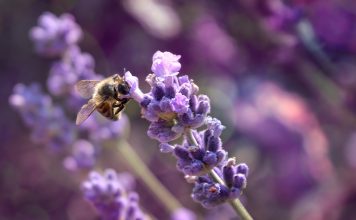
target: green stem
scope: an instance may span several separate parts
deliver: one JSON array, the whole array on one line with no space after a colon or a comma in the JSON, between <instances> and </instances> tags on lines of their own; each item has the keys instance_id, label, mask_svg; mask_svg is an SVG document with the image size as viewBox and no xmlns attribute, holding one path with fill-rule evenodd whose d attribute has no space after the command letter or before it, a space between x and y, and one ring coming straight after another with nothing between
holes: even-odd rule
<instances>
[{"instance_id":1,"label":"green stem","mask_svg":"<svg viewBox=\"0 0 356 220\"><path fill-rule=\"evenodd\" d=\"M229 202L230 204L238 215L244 220L253 220L252 216L250 215L238 198L234 199ZM222 185L226 186L226 185L223 179L212 169L209 172L210 176L214 179L214 181ZM191 129L189 129L186 133L189 140L193 145L198 146L198 144L193 134Z\"/></svg>"},{"instance_id":2,"label":"green stem","mask_svg":"<svg viewBox=\"0 0 356 220\"><path fill-rule=\"evenodd\" d=\"M168 191L154 175L147 167L141 159L126 140L121 140L118 145L118 149L119 151L125 159L125 162L129 165L132 170L146 185L157 197L170 213L172 213L182 206L178 200Z\"/></svg>"},{"instance_id":3,"label":"green stem","mask_svg":"<svg viewBox=\"0 0 356 220\"><path fill-rule=\"evenodd\" d=\"M192 144L195 146L199 146L199 145L195 138L191 129L190 128L187 132L187 137L188 135L189 140L191 143Z\"/></svg>"}]
</instances>

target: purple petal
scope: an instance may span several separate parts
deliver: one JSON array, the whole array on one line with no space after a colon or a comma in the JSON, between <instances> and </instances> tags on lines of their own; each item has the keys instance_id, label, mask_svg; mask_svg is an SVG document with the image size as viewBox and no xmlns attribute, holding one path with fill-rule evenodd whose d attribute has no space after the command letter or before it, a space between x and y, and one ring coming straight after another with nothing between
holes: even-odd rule
<instances>
[{"instance_id":1,"label":"purple petal","mask_svg":"<svg viewBox=\"0 0 356 220\"><path fill-rule=\"evenodd\" d=\"M159 121L157 122L152 122L149 127L148 132L147 131L148 136L161 142L169 142L176 139L180 137L181 134L176 132L172 131L171 126L167 125L168 124L164 121Z\"/></svg>"},{"instance_id":2,"label":"purple petal","mask_svg":"<svg viewBox=\"0 0 356 220\"><path fill-rule=\"evenodd\" d=\"M161 143L159 146L161 152L164 153L170 153L174 151L175 147L167 143Z\"/></svg>"},{"instance_id":3,"label":"purple petal","mask_svg":"<svg viewBox=\"0 0 356 220\"><path fill-rule=\"evenodd\" d=\"M151 69L154 74L159 77L173 76L178 74L179 71L181 67L181 65L179 62L180 57L179 55L175 55L169 52L165 52L157 51L153 56L153 61Z\"/></svg>"}]
</instances>

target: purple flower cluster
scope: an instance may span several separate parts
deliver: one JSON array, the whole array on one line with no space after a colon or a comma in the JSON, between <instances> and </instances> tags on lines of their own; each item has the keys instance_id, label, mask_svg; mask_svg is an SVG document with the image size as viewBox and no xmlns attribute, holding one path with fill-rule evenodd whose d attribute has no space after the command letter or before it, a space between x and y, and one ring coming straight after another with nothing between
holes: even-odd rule
<instances>
[{"instance_id":1,"label":"purple flower cluster","mask_svg":"<svg viewBox=\"0 0 356 220\"><path fill-rule=\"evenodd\" d=\"M22 84L17 84L14 89L14 93L9 98L10 105L18 111L26 125L32 129L32 138L34 142L50 146L52 149L57 150L61 149L72 144L75 138L75 129L73 125L66 117L62 108L54 105L50 96L44 94L38 84L31 84L29 87Z\"/></svg>"},{"instance_id":2,"label":"purple flower cluster","mask_svg":"<svg viewBox=\"0 0 356 220\"><path fill-rule=\"evenodd\" d=\"M38 26L32 28L30 32L30 37L34 42L36 51L40 54L46 56L56 56L61 55L70 47L74 45L79 41L82 36L82 31L80 27L76 24L73 17L68 14L64 14L59 17L57 17L53 14L49 12L45 12L39 17L38 22Z\"/></svg>"},{"instance_id":3,"label":"purple flower cluster","mask_svg":"<svg viewBox=\"0 0 356 220\"><path fill-rule=\"evenodd\" d=\"M79 47L73 46L66 51L63 55L63 57L52 65L49 76L47 80L47 85L49 90L52 94L57 96L62 95L74 94L74 86L77 81L84 79L100 79L100 76L96 75L94 71L95 63L93 58L90 54L81 52Z\"/></svg>"},{"instance_id":4,"label":"purple flower cluster","mask_svg":"<svg viewBox=\"0 0 356 220\"><path fill-rule=\"evenodd\" d=\"M224 203L229 200L238 198L241 194L247 183L246 177L248 170L247 164L241 164L235 165L234 159L230 159L227 163L227 165L223 166L222 173L220 169L214 169L219 176L224 180L225 184L217 183L212 180L208 175L204 176L197 177L195 181L195 185L193 189L192 197L195 201L199 202L206 208L211 208L217 205Z\"/></svg>"},{"instance_id":5,"label":"purple flower cluster","mask_svg":"<svg viewBox=\"0 0 356 220\"><path fill-rule=\"evenodd\" d=\"M125 73L125 78L131 86L130 95L134 99L141 105L143 117L151 122L148 129L148 136L159 141L161 152L168 153L173 153L177 160L177 169L185 174L187 179L194 180L195 184L192 195L193 199L208 208L226 202L231 199L236 199L242 192L246 185L246 177L248 168L245 164L235 165L233 158L227 159L227 153L223 148L220 136L224 127L219 120L208 116L210 112L210 103L209 98L205 95L198 94L199 89L197 85L186 75L178 77L179 71L181 67L179 60L180 56L165 52L158 51L153 56L153 61L152 68L153 74L149 74L146 79L151 88L149 92L145 94L138 88L138 79L129 72ZM215 172L225 183L217 183L215 179L209 175ZM177 139L183 136L183 143L172 145L169 142Z\"/></svg>"},{"instance_id":6,"label":"purple flower cluster","mask_svg":"<svg viewBox=\"0 0 356 220\"><path fill-rule=\"evenodd\" d=\"M121 115L120 120L119 120L114 123L113 123L102 116L98 113L93 113L93 115L88 118L85 123L81 126L81 130L85 131L88 135L87 135L89 140L94 143L98 144L102 143L107 140L115 140L125 136L128 131L129 126L129 122L128 117L124 114Z\"/></svg>"},{"instance_id":7,"label":"purple flower cluster","mask_svg":"<svg viewBox=\"0 0 356 220\"><path fill-rule=\"evenodd\" d=\"M94 166L96 158L96 149L94 145L88 141L87 141L83 139L79 139L74 142L72 146L72 152L70 156L66 157L64 161L63 160L64 167L70 170L86 169L90 169Z\"/></svg>"},{"instance_id":8,"label":"purple flower cluster","mask_svg":"<svg viewBox=\"0 0 356 220\"><path fill-rule=\"evenodd\" d=\"M163 53L159 51L154 54L152 69L154 73L147 76L146 80L151 87L151 91L147 94L143 94L139 89L137 79L128 72L125 75L126 80L131 84L131 96L142 105L142 109L143 117L151 122L148 132L149 136L161 142L168 142L179 138L187 128L195 129L203 125L205 119L210 110L210 103L209 98L205 95L198 95L198 88L189 77L185 75L180 77L176 76L181 66L177 59L181 58L168 52Z\"/></svg>"},{"instance_id":9,"label":"purple flower cluster","mask_svg":"<svg viewBox=\"0 0 356 220\"><path fill-rule=\"evenodd\" d=\"M208 129L201 131L199 134L196 130L192 131L193 135L197 142L197 145L189 142L187 138L185 138L182 144L174 147L174 155L178 158L177 164L177 168L182 172L187 175L201 175L206 173L210 170L219 165L226 157L227 153L222 147L222 143L220 137L222 130L224 127L219 120L208 117L206 121ZM166 144L162 144L160 147L167 148Z\"/></svg>"},{"instance_id":10,"label":"purple flower cluster","mask_svg":"<svg viewBox=\"0 0 356 220\"><path fill-rule=\"evenodd\" d=\"M86 198L95 206L103 220L116 220L120 219L125 220L135 220L146 219L138 204L139 199L136 193L128 190L123 183L125 183L124 177L119 175L112 169L106 169L103 175L97 172L93 171L89 174L89 178L82 185L82 190L84 193Z\"/></svg>"}]
</instances>

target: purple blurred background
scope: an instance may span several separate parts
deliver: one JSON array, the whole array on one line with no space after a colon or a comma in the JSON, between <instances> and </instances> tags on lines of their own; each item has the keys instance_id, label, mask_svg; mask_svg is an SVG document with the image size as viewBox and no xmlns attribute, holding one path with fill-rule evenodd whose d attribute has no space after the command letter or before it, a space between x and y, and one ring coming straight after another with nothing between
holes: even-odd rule
<instances>
[{"instance_id":1,"label":"purple blurred background","mask_svg":"<svg viewBox=\"0 0 356 220\"><path fill-rule=\"evenodd\" d=\"M71 13L84 32L80 46L82 51L91 54L95 60L95 72L107 76L126 69L140 77L141 87L148 89L143 79L150 71L153 53L158 50L181 54L182 73L189 75L212 102L212 116L219 118L226 127L222 136L224 146L237 161L247 163L250 168L247 188L241 200L255 219L356 219L356 2L352 0L280 0L228 1L224 2L202 1L135 0L113 1L76 0L53 1L17 0L0 2L0 61L1 101L3 105L1 112L0 185L0 219L84 219L98 219L95 209L83 199L80 184L88 172L71 172L62 165L64 156L42 144L36 144L31 141L31 132L19 115L8 103L14 87L18 83L30 84L38 81L45 91L50 68L54 59L42 58L35 53L34 46L29 37L29 32L43 12L49 11L57 15ZM148 138L146 134L148 123L140 118L139 107L134 103L130 103L126 111L130 124L129 141L147 165L175 197L187 208L195 212L199 219L232 219L230 207L221 207L211 210L206 210L190 199L191 187L176 170L174 158L160 153L156 142ZM169 219L169 214L151 192L138 180L136 186L142 208L158 219ZM119 172L130 171L128 167L111 147L103 147L98 162L102 168L111 167ZM74 124L76 114L71 114L69 121ZM59 104L64 98L56 98Z\"/></svg>"}]
</instances>

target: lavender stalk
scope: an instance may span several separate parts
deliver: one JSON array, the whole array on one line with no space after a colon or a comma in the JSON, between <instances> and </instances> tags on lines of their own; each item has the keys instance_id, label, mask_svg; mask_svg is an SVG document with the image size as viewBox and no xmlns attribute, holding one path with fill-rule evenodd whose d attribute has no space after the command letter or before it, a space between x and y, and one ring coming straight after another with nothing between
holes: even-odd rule
<instances>
[{"instance_id":1,"label":"lavender stalk","mask_svg":"<svg viewBox=\"0 0 356 220\"><path fill-rule=\"evenodd\" d=\"M238 199L247 183L246 177L248 173L248 168L246 164L236 164L235 159L226 157L228 153L223 149L220 136L224 127L218 119L209 116L210 110L210 103L209 96L198 94L199 88L187 75L178 77L181 66L179 62L180 56L167 52L163 52L157 51L153 56L153 62L151 70L154 73L147 76L146 81L151 87L150 92L144 93L139 89L138 78L134 76L129 72L125 72L125 79L131 87L129 96L140 104L143 117L151 122L147 132L148 136L159 141L161 153L172 153L177 159L177 169L181 172L185 174L187 181L194 184L193 191L191 195L194 200L206 208L211 208L224 203L229 202L243 219L252 219L249 214ZM172 145L170 142L179 138L183 138L183 143Z\"/></svg>"},{"instance_id":2,"label":"lavender stalk","mask_svg":"<svg viewBox=\"0 0 356 220\"><path fill-rule=\"evenodd\" d=\"M229 202L235 211L235 212L239 214L243 220L251 220L253 219L252 216L251 216L243 205L238 198L235 199ZM225 182L224 181L214 170L210 170L209 174L213 179L216 182L222 185L226 186ZM190 138L191 142L195 144L195 146L198 146L198 144L191 131L190 129L188 133L189 134L188 137Z\"/></svg>"},{"instance_id":3,"label":"lavender stalk","mask_svg":"<svg viewBox=\"0 0 356 220\"><path fill-rule=\"evenodd\" d=\"M86 199L90 201L95 207L98 211L100 215L102 220L113 220L122 219L128 220L132 219L141 220L148 219L146 215L142 212L139 206L139 197L137 193L132 190L132 178L126 174L117 174L113 169L106 169L103 175L93 170L89 175L88 179L82 183L82 190Z\"/></svg>"}]
</instances>

